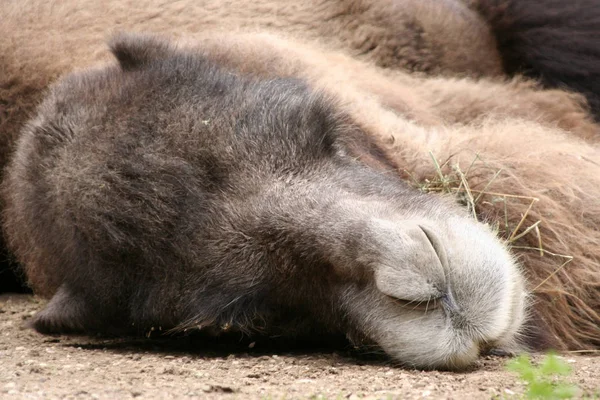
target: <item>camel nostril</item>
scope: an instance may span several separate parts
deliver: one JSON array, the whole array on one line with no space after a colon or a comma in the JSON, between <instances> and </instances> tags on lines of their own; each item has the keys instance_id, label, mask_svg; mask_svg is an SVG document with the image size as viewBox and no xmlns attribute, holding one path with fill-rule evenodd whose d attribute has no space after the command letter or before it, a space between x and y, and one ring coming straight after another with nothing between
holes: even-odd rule
<instances>
[{"instance_id":1,"label":"camel nostril","mask_svg":"<svg viewBox=\"0 0 600 400\"><path fill-rule=\"evenodd\" d=\"M441 300L447 310L453 313L460 313L461 309L454 297L450 288L447 288L446 292L445 293L441 298Z\"/></svg>"},{"instance_id":2,"label":"camel nostril","mask_svg":"<svg viewBox=\"0 0 600 400\"><path fill-rule=\"evenodd\" d=\"M447 271L448 267L448 260L447 256L446 251L440 240L436 234L431 230L427 228L422 225L417 225L423 232L427 238L439 260L445 272Z\"/></svg>"}]
</instances>

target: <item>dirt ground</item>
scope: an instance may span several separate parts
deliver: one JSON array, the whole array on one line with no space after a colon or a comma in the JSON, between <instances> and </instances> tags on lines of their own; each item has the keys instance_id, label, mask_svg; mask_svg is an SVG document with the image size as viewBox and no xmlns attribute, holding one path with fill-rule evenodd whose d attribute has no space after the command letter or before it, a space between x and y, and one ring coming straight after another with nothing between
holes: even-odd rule
<instances>
[{"instance_id":1,"label":"dirt ground","mask_svg":"<svg viewBox=\"0 0 600 400\"><path fill-rule=\"evenodd\" d=\"M525 385L505 369L506 358L484 357L474 369L463 373L407 370L395 367L383 360L356 356L344 348L317 351L282 349L264 349L262 344L239 345L232 348L214 340L164 339L115 339L75 336L43 336L26 327L26 323L45 302L28 295L0 295L0 398L90 398L99 399L134 398L271 399L415 399L419 398L468 399L512 398L524 392ZM600 356L564 354L565 359L575 368L568 380L580 387L582 396L597 396L600 391Z\"/></svg>"}]
</instances>

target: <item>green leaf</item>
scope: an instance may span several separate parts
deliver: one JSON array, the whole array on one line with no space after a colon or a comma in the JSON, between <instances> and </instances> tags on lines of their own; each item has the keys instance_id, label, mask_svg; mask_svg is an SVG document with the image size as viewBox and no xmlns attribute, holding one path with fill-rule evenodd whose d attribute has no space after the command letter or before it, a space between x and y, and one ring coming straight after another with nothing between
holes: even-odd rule
<instances>
[{"instance_id":1,"label":"green leaf","mask_svg":"<svg viewBox=\"0 0 600 400\"><path fill-rule=\"evenodd\" d=\"M551 399L553 394L554 387L550 383L543 381L539 381L537 382L532 382L529 386L528 392L527 393L527 397L532 398L536 398Z\"/></svg>"},{"instance_id":2,"label":"green leaf","mask_svg":"<svg viewBox=\"0 0 600 400\"><path fill-rule=\"evenodd\" d=\"M552 382L552 377L556 375L569 375L572 371L571 366L566 362L555 354L549 353L537 367L533 365L529 356L525 354L518 357L512 360L507 363L507 369L520 375L518 376L527 383L526 399L543 399L547 400L556 399L569 399L575 397L578 393L579 389L575 386L559 381L555 383Z\"/></svg>"},{"instance_id":3,"label":"green leaf","mask_svg":"<svg viewBox=\"0 0 600 400\"><path fill-rule=\"evenodd\" d=\"M534 367L532 366L531 361L528 355L523 354L518 357L510 361L507 365L508 370L519 374L520 378L530 383L536 380L536 376Z\"/></svg>"},{"instance_id":4,"label":"green leaf","mask_svg":"<svg viewBox=\"0 0 600 400\"><path fill-rule=\"evenodd\" d=\"M554 397L558 399L569 399L575 397L578 393L578 389L575 385L565 384L557 384L555 388L554 389Z\"/></svg>"},{"instance_id":5,"label":"green leaf","mask_svg":"<svg viewBox=\"0 0 600 400\"><path fill-rule=\"evenodd\" d=\"M552 375L569 375L571 372L571 367L563 360L554 354L548 354L545 358L539 369L542 374L547 376Z\"/></svg>"}]
</instances>

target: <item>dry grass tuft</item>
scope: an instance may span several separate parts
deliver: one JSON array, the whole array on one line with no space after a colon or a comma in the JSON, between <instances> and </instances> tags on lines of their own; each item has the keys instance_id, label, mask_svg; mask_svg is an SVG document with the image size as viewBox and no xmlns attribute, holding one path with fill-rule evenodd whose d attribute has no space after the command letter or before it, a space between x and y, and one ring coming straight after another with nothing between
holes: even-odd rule
<instances>
[{"instance_id":1,"label":"dry grass tuft","mask_svg":"<svg viewBox=\"0 0 600 400\"><path fill-rule=\"evenodd\" d=\"M424 192L445 193L455 196L459 203L467 208L474 218L485 224L490 225L500 238L504 240L510 249L531 252L536 252L539 257L549 257L560 258L563 262L531 290L534 293L560 271L573 261L574 257L570 255L557 253L549 250L545 247L542 235L540 230L541 220L526 221L531 211L539 201L539 198L494 191L494 181L503 174L503 169L496 169L490 179L486 182L481 190L472 189L469 184L469 177L473 171L483 169L493 169L477 153L464 172L459 164L451 164L449 159L441 164L432 152L428 152L437 173L436 177L432 179L418 180L408 171L404 171L411 179L411 183L417 188ZM516 225L511 225L509 221L511 202L516 200L529 202L529 205ZM481 209L483 205L492 206L497 209L501 208L501 213L494 218L490 218ZM519 245L523 238L531 239L530 235L534 235L537 246Z\"/></svg>"}]
</instances>

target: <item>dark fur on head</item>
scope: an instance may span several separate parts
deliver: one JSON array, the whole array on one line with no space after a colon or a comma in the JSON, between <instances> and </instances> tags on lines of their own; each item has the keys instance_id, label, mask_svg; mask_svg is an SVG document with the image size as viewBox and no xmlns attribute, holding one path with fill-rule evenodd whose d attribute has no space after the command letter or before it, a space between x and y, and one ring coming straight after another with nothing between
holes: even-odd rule
<instances>
[{"instance_id":1,"label":"dark fur on head","mask_svg":"<svg viewBox=\"0 0 600 400\"><path fill-rule=\"evenodd\" d=\"M600 118L600 3L596 0L481 0L478 6L480 11L487 19L496 38L506 72L511 75L520 73L539 80L548 87L564 88L584 94L596 118Z\"/></svg>"},{"instance_id":2,"label":"dark fur on head","mask_svg":"<svg viewBox=\"0 0 600 400\"><path fill-rule=\"evenodd\" d=\"M234 330L293 336L317 332L343 333L359 344L376 343L401 363L423 367L462 367L474 361L482 345L513 346L524 317L524 290L520 273L507 251L489 230L466 216L464 210L444 200L412 189L392 171L396 169L380 149L331 98L314 92L301 79L255 79L218 66L198 52L179 50L168 42L145 36L121 36L111 44L121 65L71 74L54 86L21 137L4 186L4 228L36 291L54 297L33 322L41 332L95 331L117 333L143 333L152 328Z\"/></svg>"}]
</instances>

